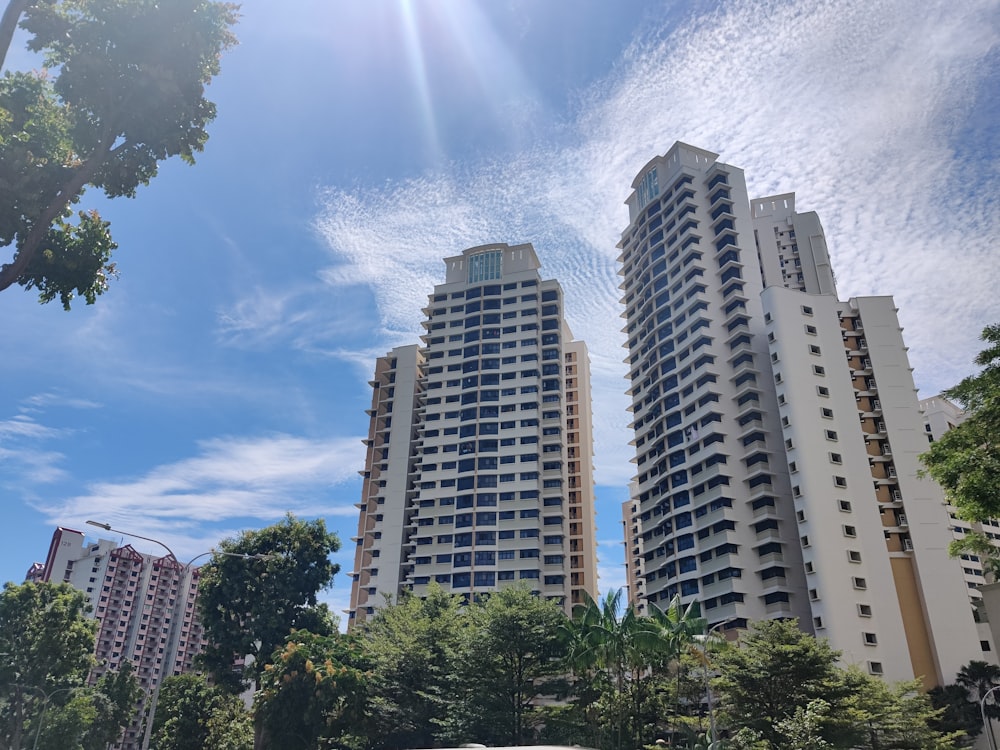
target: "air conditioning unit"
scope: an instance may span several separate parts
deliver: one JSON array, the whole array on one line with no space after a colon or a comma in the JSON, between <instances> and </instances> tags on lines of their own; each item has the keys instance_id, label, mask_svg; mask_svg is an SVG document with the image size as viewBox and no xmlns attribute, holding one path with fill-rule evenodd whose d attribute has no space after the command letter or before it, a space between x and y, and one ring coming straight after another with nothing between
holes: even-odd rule
<instances>
[{"instance_id":1,"label":"air conditioning unit","mask_svg":"<svg viewBox=\"0 0 1000 750\"><path fill-rule=\"evenodd\" d=\"M913 541L909 538L903 538L903 549L906 551L913 551Z\"/></svg>"},{"instance_id":2,"label":"air conditioning unit","mask_svg":"<svg viewBox=\"0 0 1000 750\"><path fill-rule=\"evenodd\" d=\"M899 526L904 527L908 525L907 519L904 514L900 514L897 521Z\"/></svg>"},{"instance_id":3,"label":"air conditioning unit","mask_svg":"<svg viewBox=\"0 0 1000 750\"><path fill-rule=\"evenodd\" d=\"M902 495L900 490L891 490L891 494L893 501L897 502L902 501Z\"/></svg>"}]
</instances>

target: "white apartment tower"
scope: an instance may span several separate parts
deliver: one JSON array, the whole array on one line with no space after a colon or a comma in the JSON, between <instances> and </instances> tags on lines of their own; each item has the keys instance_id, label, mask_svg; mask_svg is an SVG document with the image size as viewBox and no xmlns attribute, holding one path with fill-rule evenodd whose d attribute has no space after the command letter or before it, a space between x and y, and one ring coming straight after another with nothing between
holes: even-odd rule
<instances>
[{"instance_id":1,"label":"white apartment tower","mask_svg":"<svg viewBox=\"0 0 1000 750\"><path fill-rule=\"evenodd\" d=\"M172 556L156 556L139 553L129 545L120 545L110 539L89 543L82 532L61 527L54 532L45 563L35 563L28 572L27 581L68 583L85 594L90 608L89 615L98 621L95 651L97 663L89 678L92 684L107 671L117 671L126 661L131 664L143 693L134 720L114 747L120 750L138 750L143 744L144 719L150 706L150 697L166 677L193 671L195 658L204 646L203 633L196 607L199 569L182 565Z\"/></svg>"},{"instance_id":2,"label":"white apartment tower","mask_svg":"<svg viewBox=\"0 0 1000 750\"><path fill-rule=\"evenodd\" d=\"M963 554L959 558L971 602L974 606L981 648L983 652L982 659L994 663L998 662L997 639L992 631L1000 625L1000 616L997 612L998 595L1000 590L995 580L986 581L981 559L977 555ZM942 395L920 400L920 406L923 413L925 434L930 443L965 421L966 414L961 408ZM979 533L991 540L993 545L1000 548L1000 520L993 518L981 523L971 523L958 517L956 507L949 505L948 510L951 520L953 538L960 539L970 532Z\"/></svg>"},{"instance_id":3,"label":"white apartment tower","mask_svg":"<svg viewBox=\"0 0 1000 750\"><path fill-rule=\"evenodd\" d=\"M587 593L596 597L596 569L589 362L585 344L574 340L563 318L563 291L557 282L539 277L539 262L531 244L474 247L446 260L446 280L429 295L422 346L397 347L376 363L360 512L349 619L351 627L367 619L384 600L408 589L421 596L433 582L450 592L471 596L513 584L529 585L539 595L560 601L568 610Z\"/></svg>"},{"instance_id":4,"label":"white apartment tower","mask_svg":"<svg viewBox=\"0 0 1000 750\"><path fill-rule=\"evenodd\" d=\"M939 487L918 476L918 454L927 447L922 419L895 309L888 296L839 301L822 227L815 213L796 213L793 193L749 201L742 171L718 161L714 153L679 143L641 170L628 200L630 223L620 242L637 464L636 513L642 559L632 560L648 602L660 603L676 594L700 601L708 621L735 628L758 618L797 617L803 628L829 640L846 661L893 680L922 677L928 686L951 681L961 665L982 655L960 565L946 555L951 526Z\"/></svg>"}]
</instances>

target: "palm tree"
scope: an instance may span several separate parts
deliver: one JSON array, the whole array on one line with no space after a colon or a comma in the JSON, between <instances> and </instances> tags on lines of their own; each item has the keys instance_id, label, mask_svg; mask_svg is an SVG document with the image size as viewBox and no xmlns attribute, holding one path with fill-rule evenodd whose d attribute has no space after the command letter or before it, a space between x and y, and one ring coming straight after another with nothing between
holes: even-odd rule
<instances>
[{"instance_id":1,"label":"palm tree","mask_svg":"<svg viewBox=\"0 0 1000 750\"><path fill-rule=\"evenodd\" d=\"M651 620L662 641L663 645L658 654L661 658L657 666L667 669L672 661L676 666L676 681L674 715L680 715L681 685L681 669L680 658L682 654L698 636L706 632L707 622L700 614L700 605L694 600L684 607L680 595L675 595L664 610L658 609L655 605L651 607Z\"/></svg>"},{"instance_id":2,"label":"palm tree","mask_svg":"<svg viewBox=\"0 0 1000 750\"><path fill-rule=\"evenodd\" d=\"M973 660L961 668L956 677L956 683L966 688L970 693L970 698L974 699L977 703L983 700L989 690L994 687L1000 686L1000 667L983 661ZM1000 718L1000 709L995 700L993 704L985 707L986 713L992 718Z\"/></svg>"},{"instance_id":3,"label":"palm tree","mask_svg":"<svg viewBox=\"0 0 1000 750\"><path fill-rule=\"evenodd\" d=\"M653 607L650 617L640 617L631 604L622 611L622 590L607 593L600 604L588 596L565 626L570 667L576 676L588 676L592 681L601 677L609 681L612 694L611 723L614 729L616 747L622 747L626 736L631 736L638 745L642 740L642 714L645 682L656 670L664 668L677 658L695 634L703 632L705 624L695 603L684 608L677 596L664 612Z\"/></svg>"},{"instance_id":4,"label":"palm tree","mask_svg":"<svg viewBox=\"0 0 1000 750\"><path fill-rule=\"evenodd\" d=\"M639 617L631 604L621 612L622 590L607 593L599 604L588 595L583 605L577 608L573 618L564 625L568 644L569 666L576 676L585 676L592 683L604 680L609 683L611 703L610 720L613 730L615 747L622 748L628 723L637 728L639 722L635 708L628 712L629 694L637 688L637 681L649 663L648 654L655 648L659 638L646 619Z\"/></svg>"}]
</instances>

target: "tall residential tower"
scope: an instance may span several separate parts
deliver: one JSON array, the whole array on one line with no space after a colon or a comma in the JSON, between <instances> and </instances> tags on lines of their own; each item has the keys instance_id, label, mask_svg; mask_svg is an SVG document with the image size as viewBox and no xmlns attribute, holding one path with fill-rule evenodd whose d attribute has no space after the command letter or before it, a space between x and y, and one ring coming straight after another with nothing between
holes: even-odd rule
<instances>
[{"instance_id":1,"label":"tall residential tower","mask_svg":"<svg viewBox=\"0 0 1000 750\"><path fill-rule=\"evenodd\" d=\"M353 626L371 616L387 595L394 597L405 589L422 595L433 582L448 591L470 596L519 582L569 608L583 599L583 591L596 597L596 569L589 362L585 344L574 340L564 320L564 293L557 282L540 278L538 258L530 244L475 247L446 260L446 283L436 286L425 310L423 345L397 347L376 363L358 531L349 622Z\"/></svg>"},{"instance_id":2,"label":"tall residential tower","mask_svg":"<svg viewBox=\"0 0 1000 750\"><path fill-rule=\"evenodd\" d=\"M620 243L637 471L628 544L636 588L648 603L661 604L678 592L685 600L699 600L709 621L736 628L761 618L796 617L804 629L828 638L848 662L895 680L921 676L928 686L951 681L961 665L982 655L961 566L946 556L950 522L939 487L918 476L918 454L927 447L922 419L895 309L888 296L839 300L822 227L815 213L797 213L793 193L749 200L742 170L719 162L715 153L678 143L642 168L628 200L630 223Z\"/></svg>"}]
</instances>

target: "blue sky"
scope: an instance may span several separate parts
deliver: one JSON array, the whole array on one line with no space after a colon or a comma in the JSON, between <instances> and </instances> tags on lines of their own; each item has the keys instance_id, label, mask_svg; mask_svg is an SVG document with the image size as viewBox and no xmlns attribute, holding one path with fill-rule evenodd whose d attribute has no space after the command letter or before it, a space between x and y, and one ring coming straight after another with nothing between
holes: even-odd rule
<instances>
[{"instance_id":1,"label":"blue sky","mask_svg":"<svg viewBox=\"0 0 1000 750\"><path fill-rule=\"evenodd\" d=\"M903 0L833 0L819 4L735 0L721 4L578 0L540 2L246 0L238 37L209 93L220 113L195 168L172 162L133 200L83 199L111 219L121 277L96 305L65 312L15 288L0 294L0 489L10 533L0 554L1 580L21 580L30 563L43 558L54 526L82 527L88 517L166 541L185 561L239 530L267 525L287 512L324 517L345 543L337 561L350 571L371 373L375 357L396 345L416 342L427 294L443 279L443 257L485 242L533 242L547 275L563 282L570 326L590 346L593 372L602 588L623 583L619 508L631 470L615 257L630 181L647 161L679 139L718 152L726 162L745 168L753 195L796 191L798 209L820 212L843 295L894 294L921 396L933 395L970 372L981 328L1000 319L995 238L1000 235L1000 1L910 3ZM339 610L348 600L349 580L341 573L326 598ZM10 67L33 67L27 54L13 54Z\"/></svg>"}]
</instances>

